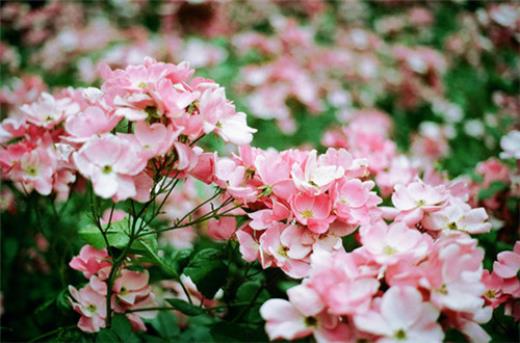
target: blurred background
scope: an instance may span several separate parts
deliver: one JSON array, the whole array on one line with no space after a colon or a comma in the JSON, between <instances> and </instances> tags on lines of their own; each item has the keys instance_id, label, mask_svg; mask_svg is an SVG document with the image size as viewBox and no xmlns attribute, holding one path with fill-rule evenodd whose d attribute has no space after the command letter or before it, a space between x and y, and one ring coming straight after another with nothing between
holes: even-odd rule
<instances>
[{"instance_id":1,"label":"blurred background","mask_svg":"<svg viewBox=\"0 0 520 343\"><path fill-rule=\"evenodd\" d=\"M520 3L483 1L328 1L324 0L174 1L4 1L0 8L1 118L16 117L19 106L35 100L42 91L60 92L62 88L95 86L100 84L100 66L107 65L114 68L141 63L146 56L173 63L188 61L197 71L197 75L214 79L226 88L227 96L235 102L238 109L247 113L249 125L258 129L252 145L264 148L314 147L321 151L330 146L344 147L349 134L344 128L356 118L379 118L372 125L393 127L391 139L399 151L408 155L418 165L432 165L454 177L465 175L481 183L484 175L498 175L498 169L489 171L494 157L499 156L501 136L519 127L520 113ZM2 233L2 293L10 295L2 300L7 314L2 319L2 336L8 340L23 340L37 336L62 323L55 323L52 306L56 301L66 301L60 293L71 279L66 263L77 250L66 235L49 242L29 233L31 229L9 222L4 218ZM487 204L496 219L509 227L518 227L518 219L500 205ZM222 142L207 140L204 144L223 153L229 152ZM13 205L11 196L2 190L2 210L9 210ZM483 161L490 161L486 172L478 171ZM380 156L383 170L393 163ZM496 233L483 240L495 241ZM61 278L50 277L51 271L59 274ZM74 325L74 314L70 313L70 324ZM518 188L518 178L511 183ZM48 301L48 294L56 295Z\"/></svg>"}]
</instances>

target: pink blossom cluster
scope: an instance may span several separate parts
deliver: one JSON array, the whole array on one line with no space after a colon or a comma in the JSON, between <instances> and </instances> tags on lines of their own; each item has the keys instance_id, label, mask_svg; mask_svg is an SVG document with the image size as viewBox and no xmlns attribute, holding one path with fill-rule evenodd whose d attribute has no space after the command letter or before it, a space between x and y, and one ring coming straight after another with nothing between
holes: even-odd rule
<instances>
[{"instance_id":1,"label":"pink blossom cluster","mask_svg":"<svg viewBox=\"0 0 520 343\"><path fill-rule=\"evenodd\" d=\"M226 191L226 196L232 198L241 211L245 210L250 221L235 233L240 245L240 251L246 261L259 260L264 268L276 265L289 275L298 278L308 274L312 252L318 247L332 251L341 248L341 237L351 233L358 225L370 222L381 215L377 206L382 200L373 192L374 183L364 179L367 169L365 160L353 158L349 152L343 149L329 149L325 154L319 155L315 150L309 151L290 150L279 152L272 150L265 151L245 146L240 149L241 153L230 158L219 158L215 163L214 182ZM233 233L229 229L235 222L226 222L225 217L215 224L214 235L218 233L223 239Z\"/></svg>"},{"instance_id":2,"label":"pink blossom cluster","mask_svg":"<svg viewBox=\"0 0 520 343\"><path fill-rule=\"evenodd\" d=\"M494 308L507 301L508 314L518 317L518 311L518 241L513 252L504 252L499 255L492 274L483 269L484 250L477 246L477 241L464 232L448 228L439 233L440 226L426 228L419 224L410 227L408 208L390 224L382 220L373 224L361 225L358 236L361 246L350 252L340 249L334 251L316 248L311 256L310 270L300 285L288 290L289 300L271 299L262 306L261 313L266 321L266 329L271 339L296 339L313 334L317 341L356 341L360 339L383 341L395 341L400 340L437 342L442 341L446 329L454 327L476 342L486 342L490 338L480 325L488 321ZM431 201L423 209L411 211L423 212L424 220L430 216L424 213L434 209L438 200L431 190L423 189L422 193L428 198L416 199L419 203ZM481 222L482 218L472 214L470 210L467 221L479 229L489 225ZM401 207L399 191L395 191L394 196L396 207ZM414 183L408 188L419 187Z\"/></svg>"},{"instance_id":3,"label":"pink blossom cluster","mask_svg":"<svg viewBox=\"0 0 520 343\"><path fill-rule=\"evenodd\" d=\"M74 310L81 316L78 322L78 328L85 332L97 332L106 325L107 307L107 282L112 266L110 257L105 249L97 249L89 245L84 245L80 251L79 255L73 258L69 264L71 268L82 272L89 282L79 290L72 286L68 286L70 294L69 300ZM152 307L155 303L155 296L149 284L149 275L147 271L137 271L129 269L125 266L119 270L117 277L113 283L112 294L110 301L111 310L117 313L125 313L134 330L145 331L146 327L143 322L142 318L152 318L157 314L152 311L142 311L126 313L130 310Z\"/></svg>"},{"instance_id":4,"label":"pink blossom cluster","mask_svg":"<svg viewBox=\"0 0 520 343\"><path fill-rule=\"evenodd\" d=\"M195 141L213 132L227 142L241 145L250 143L254 129L247 126L245 113L235 111L235 107L225 96L224 89L213 81L201 78L192 78L193 71L185 62L178 65L161 63L149 58L143 64L116 70L104 69L102 73L104 78L101 88L66 89L54 95L43 92L36 101L21 106L19 112L1 122L3 142L10 143L0 148L0 162L3 178L11 180L21 190L28 193L34 189L42 195L48 195L54 190L60 199L67 198L71 183L75 182L78 172L86 179L92 182L94 191L99 196L120 201L129 198L143 202L149 199L154 177L161 176L182 177L190 173L197 175L207 174L208 161L200 147L193 145Z\"/></svg>"},{"instance_id":5,"label":"pink blossom cluster","mask_svg":"<svg viewBox=\"0 0 520 343\"><path fill-rule=\"evenodd\" d=\"M266 302L261 309L270 339L296 339L312 334L320 341L354 341L358 339L404 339L436 342L441 341L447 328L456 328L475 341L486 341L490 338L480 325L488 321L493 308L506 301L514 314L517 295L516 271L507 271L510 281L494 272L492 285L483 267L484 252L470 235L490 232L492 226L484 208L474 208L469 205L471 191L463 180L449 181L442 176L431 172L424 174L425 180L418 179L418 169L403 155L399 156L394 145L387 136L391 127L387 117L380 113L373 113L351 121L343 146L352 149L352 153L344 148L330 148L321 156L315 151L289 150L281 152L244 147L232 158L216 158L213 182L224 189L250 220L234 233L245 261L259 261L263 268L277 267L293 278L303 278L301 285L288 290L289 301L275 298ZM341 238L357 231L356 239L361 246L350 252L344 250ZM497 263L504 263L507 270L515 270L516 253L502 253ZM397 160L396 170L404 165L408 173L396 172L399 177L388 177L386 173ZM224 238L235 229L234 221L218 226ZM382 200L374 190L376 183L391 206L381 206ZM503 302L489 300L490 295L506 293Z\"/></svg>"}]
</instances>

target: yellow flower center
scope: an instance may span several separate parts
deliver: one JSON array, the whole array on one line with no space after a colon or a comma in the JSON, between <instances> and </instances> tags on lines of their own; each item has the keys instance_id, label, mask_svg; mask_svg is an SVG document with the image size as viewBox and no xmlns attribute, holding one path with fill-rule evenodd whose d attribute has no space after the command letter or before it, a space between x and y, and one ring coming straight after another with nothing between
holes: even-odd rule
<instances>
[{"instance_id":1,"label":"yellow flower center","mask_svg":"<svg viewBox=\"0 0 520 343\"><path fill-rule=\"evenodd\" d=\"M313 217L313 213L312 210L307 209L307 210L302 211L301 214L304 217L302 218L308 219Z\"/></svg>"}]
</instances>

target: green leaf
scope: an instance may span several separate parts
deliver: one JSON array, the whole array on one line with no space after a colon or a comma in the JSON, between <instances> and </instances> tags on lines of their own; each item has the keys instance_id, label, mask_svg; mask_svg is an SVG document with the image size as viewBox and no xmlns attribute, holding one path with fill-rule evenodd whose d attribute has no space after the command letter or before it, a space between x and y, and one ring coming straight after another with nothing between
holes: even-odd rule
<instances>
[{"instance_id":1,"label":"green leaf","mask_svg":"<svg viewBox=\"0 0 520 343\"><path fill-rule=\"evenodd\" d=\"M112 320L112 329L117 335L121 340L122 342L126 343L139 342L139 340L135 333L132 331L132 327L128 319L123 315L115 315Z\"/></svg>"},{"instance_id":2,"label":"green leaf","mask_svg":"<svg viewBox=\"0 0 520 343\"><path fill-rule=\"evenodd\" d=\"M56 303L58 307L65 310L70 311L71 307L71 305L68 298L69 297L69 293L68 289L65 288L60 292L56 298Z\"/></svg>"},{"instance_id":3,"label":"green leaf","mask_svg":"<svg viewBox=\"0 0 520 343\"><path fill-rule=\"evenodd\" d=\"M185 314L190 316L194 316L199 315L204 313L203 309L194 305L180 299L165 299L172 307L181 312Z\"/></svg>"},{"instance_id":4,"label":"green leaf","mask_svg":"<svg viewBox=\"0 0 520 343\"><path fill-rule=\"evenodd\" d=\"M508 188L508 184L500 181L495 181L491 183L487 189L483 189L479 191L478 196L478 200L483 200L488 199L492 197L497 193L502 191Z\"/></svg>"},{"instance_id":5,"label":"green leaf","mask_svg":"<svg viewBox=\"0 0 520 343\"><path fill-rule=\"evenodd\" d=\"M93 224L89 224L81 228L78 232L81 239L82 239L89 244L97 248L105 248L105 241L102 234L97 226ZM121 227L119 227L112 225L107 233L106 232L108 242L112 247L121 248L125 247L129 241L129 237L125 231L121 231Z\"/></svg>"},{"instance_id":6,"label":"green leaf","mask_svg":"<svg viewBox=\"0 0 520 343\"><path fill-rule=\"evenodd\" d=\"M168 274L169 277L178 278L178 274L175 269L166 263L166 261L157 254L158 250L158 245L156 237L153 235L147 235L139 239L132 244L132 249L143 255L147 257L152 261L160 266L163 271Z\"/></svg>"},{"instance_id":7,"label":"green leaf","mask_svg":"<svg viewBox=\"0 0 520 343\"><path fill-rule=\"evenodd\" d=\"M167 340L172 340L175 336L179 335L180 331L177 321L176 317L172 313L168 311L160 311L158 315L150 322L153 327L159 334L159 335Z\"/></svg>"},{"instance_id":8,"label":"green leaf","mask_svg":"<svg viewBox=\"0 0 520 343\"><path fill-rule=\"evenodd\" d=\"M184 274L190 277L197 287L200 292L206 297L212 299L216 293L225 283L228 271L227 267L223 262L223 257L218 250L212 248L208 248L200 251L192 258L184 270Z\"/></svg>"},{"instance_id":9,"label":"green leaf","mask_svg":"<svg viewBox=\"0 0 520 343\"><path fill-rule=\"evenodd\" d=\"M96 339L96 343L110 343L119 342L123 343L116 333L110 329L102 329L97 335Z\"/></svg>"},{"instance_id":10,"label":"green leaf","mask_svg":"<svg viewBox=\"0 0 520 343\"><path fill-rule=\"evenodd\" d=\"M179 342L202 342L206 343L213 342L213 338L210 333L210 327L211 323L208 323L205 316L197 316L195 317L191 317L189 321L188 328L182 332L182 333L179 337Z\"/></svg>"},{"instance_id":11,"label":"green leaf","mask_svg":"<svg viewBox=\"0 0 520 343\"><path fill-rule=\"evenodd\" d=\"M264 342L268 341L268 339L264 332L263 327L261 326L250 325L227 322L222 321L217 323L212 326L210 331L212 336L216 342Z\"/></svg>"},{"instance_id":12,"label":"green leaf","mask_svg":"<svg viewBox=\"0 0 520 343\"><path fill-rule=\"evenodd\" d=\"M243 284L238 288L236 296L236 302L245 302L252 301L256 295L257 300L255 301L260 301L265 300L269 297L269 293L264 289L260 290L261 286L262 288L261 282L257 281L248 281Z\"/></svg>"},{"instance_id":13,"label":"green leaf","mask_svg":"<svg viewBox=\"0 0 520 343\"><path fill-rule=\"evenodd\" d=\"M126 316L122 315L115 315L112 319L112 324L111 328L107 328L100 331L96 339L96 343L111 343L115 342L128 343L139 343L140 341L137 335L132 331L132 327Z\"/></svg>"},{"instance_id":14,"label":"green leaf","mask_svg":"<svg viewBox=\"0 0 520 343\"><path fill-rule=\"evenodd\" d=\"M190 256L191 256L192 250L183 249L182 250L178 250L174 251L170 258L169 257L168 262L169 266L171 264L173 269L177 272L177 276L178 275L182 274L186 266L188 265Z\"/></svg>"}]
</instances>

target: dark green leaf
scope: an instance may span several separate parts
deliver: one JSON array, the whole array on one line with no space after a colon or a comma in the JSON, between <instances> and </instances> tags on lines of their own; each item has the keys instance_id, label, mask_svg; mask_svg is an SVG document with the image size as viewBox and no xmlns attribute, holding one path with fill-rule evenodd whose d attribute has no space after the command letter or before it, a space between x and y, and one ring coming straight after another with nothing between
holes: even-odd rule
<instances>
[{"instance_id":1,"label":"dark green leaf","mask_svg":"<svg viewBox=\"0 0 520 343\"><path fill-rule=\"evenodd\" d=\"M188 265L184 270L184 274L190 277L197 286L198 290L206 297L212 299L216 293L225 283L228 271L226 266L223 262L223 257L218 250L212 248L208 248L200 251L192 258Z\"/></svg>"},{"instance_id":2,"label":"dark green leaf","mask_svg":"<svg viewBox=\"0 0 520 343\"><path fill-rule=\"evenodd\" d=\"M102 329L98 334L96 338L96 343L110 343L119 342L123 343L116 333L110 329Z\"/></svg>"},{"instance_id":3,"label":"dark green leaf","mask_svg":"<svg viewBox=\"0 0 520 343\"><path fill-rule=\"evenodd\" d=\"M156 317L151 322L151 324L154 328L160 335L162 337L168 340L170 340L179 334L180 332L176 317L169 311L160 311Z\"/></svg>"},{"instance_id":4,"label":"dark green leaf","mask_svg":"<svg viewBox=\"0 0 520 343\"><path fill-rule=\"evenodd\" d=\"M59 308L69 311L71 309L71 305L69 301L69 293L68 289L63 289L58 295L56 298L56 303Z\"/></svg>"},{"instance_id":5,"label":"dark green leaf","mask_svg":"<svg viewBox=\"0 0 520 343\"><path fill-rule=\"evenodd\" d=\"M179 299L166 299L166 300L172 307L181 312L185 314L190 316L194 316L199 315L204 313L203 309L194 305Z\"/></svg>"},{"instance_id":6,"label":"dark green leaf","mask_svg":"<svg viewBox=\"0 0 520 343\"><path fill-rule=\"evenodd\" d=\"M262 326L247 325L228 322L219 322L212 326L211 330L211 334L216 342L264 342L269 341L263 330Z\"/></svg>"}]
</instances>

